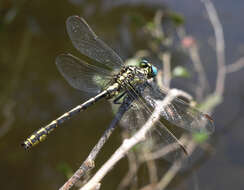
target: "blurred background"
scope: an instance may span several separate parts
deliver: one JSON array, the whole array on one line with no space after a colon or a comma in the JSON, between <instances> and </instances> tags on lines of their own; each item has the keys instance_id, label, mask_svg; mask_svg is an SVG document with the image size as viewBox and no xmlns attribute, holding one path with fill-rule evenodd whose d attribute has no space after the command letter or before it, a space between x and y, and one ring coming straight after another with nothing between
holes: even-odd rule
<instances>
[{"instance_id":1,"label":"blurred background","mask_svg":"<svg viewBox=\"0 0 244 190\"><path fill-rule=\"evenodd\" d=\"M67 36L65 22L67 17L73 15L80 15L85 19L97 34L125 60L131 58L140 50L154 49L150 26L158 11L170 13L166 25L170 29L164 28L166 33L170 33L174 41L166 50L171 52L172 58L172 72L174 67L186 68L184 75L173 78L171 87L183 89L196 97L195 91L197 74L193 72L191 60L183 47L182 42L175 29L180 24L193 42L197 44L200 57L210 84L205 92L204 97L213 91L215 87L217 69L214 31L210 23L204 6L201 1L153 0L116 0L91 1L85 0L42 1L34 0L0 0L0 156L1 180L0 189L57 189L67 180L67 176L77 169L88 154L112 119L113 115L109 103L102 101L67 122L44 142L38 146L27 152L20 146L21 142L33 132L88 98L88 95L71 88L58 71L55 64L55 59L58 54L68 52L80 56ZM234 73L229 73L226 77L225 89L222 101L214 110L212 116L215 122L216 131L212 138L212 153L197 167L195 176L179 173L176 179L171 182L168 189L216 189L243 189L244 164L243 139L244 107L244 69ZM243 17L244 2L240 0L231 1L225 0L220 1L212 0L214 4L223 27L225 42L225 56L227 65L235 63L244 56L244 36ZM115 189L127 170L125 158L104 180L102 189ZM98 157L96 164L98 168L121 143L120 130L116 130ZM149 59L157 64L159 60L152 56ZM198 94L199 101L205 99Z\"/></svg>"}]
</instances>

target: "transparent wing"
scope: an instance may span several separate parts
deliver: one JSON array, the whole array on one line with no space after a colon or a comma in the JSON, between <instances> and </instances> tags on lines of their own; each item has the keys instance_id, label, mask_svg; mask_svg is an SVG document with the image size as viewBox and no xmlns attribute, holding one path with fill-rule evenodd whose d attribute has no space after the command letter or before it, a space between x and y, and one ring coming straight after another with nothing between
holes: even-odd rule
<instances>
[{"instance_id":1,"label":"transparent wing","mask_svg":"<svg viewBox=\"0 0 244 190\"><path fill-rule=\"evenodd\" d=\"M67 31L70 38L72 42L76 49L82 53L83 55L88 57L93 60L94 60L93 64L97 66L112 70L120 68L123 63L122 59L108 46L101 40L99 39L89 26L84 19L79 17L80 16L71 16L67 19L66 23Z\"/></svg>"},{"instance_id":2,"label":"transparent wing","mask_svg":"<svg viewBox=\"0 0 244 190\"><path fill-rule=\"evenodd\" d=\"M179 157L186 154L185 149L182 144L170 130L166 127L159 121L158 121L154 127L152 129L148 135L148 137L144 143L143 143L147 149L147 151L151 152L151 153L168 145L176 146L180 146L171 153L164 157L165 158L169 161L171 162L177 160L175 159L181 158ZM125 113L120 122L121 126L132 131L136 131L137 130L144 125L151 115L154 108L150 107L147 106L145 100L141 99L141 95L140 93L141 89L140 88L138 93L138 86L137 89L128 88L128 95L133 97L135 99L130 109Z\"/></svg>"},{"instance_id":3,"label":"transparent wing","mask_svg":"<svg viewBox=\"0 0 244 190\"><path fill-rule=\"evenodd\" d=\"M167 146L170 145L174 146L179 145L179 147L177 148L169 154L165 155L164 158L170 162L177 160L180 156L185 155L185 153L184 148L183 150L181 144L179 141L170 130L165 127L159 120L148 134L146 139L143 143L143 148L146 148L146 151L150 153L156 152L157 150L162 149ZM150 116L152 112L149 113L142 104L137 101L133 103L131 108L127 111L120 122L120 125L124 128L133 132L134 132L144 125L147 120Z\"/></svg>"},{"instance_id":4,"label":"transparent wing","mask_svg":"<svg viewBox=\"0 0 244 190\"><path fill-rule=\"evenodd\" d=\"M175 98L170 104L166 106L164 110L162 110L161 114L165 120L178 127L191 131L191 132L206 133L210 134L214 132L214 128L215 128L212 120L209 116L203 113L192 107L188 104L182 100L178 98ZM155 86L149 85L145 90L142 96L148 102L146 103L153 107L156 105L154 100L163 99L167 93L166 91L163 91L159 89L155 84Z\"/></svg>"},{"instance_id":5,"label":"transparent wing","mask_svg":"<svg viewBox=\"0 0 244 190\"><path fill-rule=\"evenodd\" d=\"M149 115L142 109L141 108L140 104L133 102L131 105L130 109L124 114L120 122L120 124L123 128L128 129L131 131L135 131L139 129L147 120Z\"/></svg>"},{"instance_id":6,"label":"transparent wing","mask_svg":"<svg viewBox=\"0 0 244 190\"><path fill-rule=\"evenodd\" d=\"M212 121L209 117L197 110L191 107L181 99L176 98L173 102L166 107L161 113L162 119L158 121L152 132L151 130L152 137L149 144L152 144L150 152L152 152L161 147L168 145L174 145L178 144L180 148L168 155L166 159L170 161L177 159L181 156L186 152L185 148L175 135L177 132L174 127L174 134L170 130L172 126L177 126L187 130L191 132L197 132L212 133L214 130L214 126ZM147 120L150 116L155 107L156 103L155 101L164 99L166 93L158 89L156 85L154 86L147 84L146 85L142 92L140 89L131 87L127 89L129 95L136 99L132 105L132 108L126 112L122 119L121 124L123 126L130 129L137 129L143 125Z\"/></svg>"},{"instance_id":7,"label":"transparent wing","mask_svg":"<svg viewBox=\"0 0 244 190\"><path fill-rule=\"evenodd\" d=\"M99 68L84 61L70 54L60 54L56 59L56 64L58 68L58 69L62 75L68 82L71 86L79 90L85 91L87 92L96 93L103 89L104 87L109 81L111 79L110 72L102 68Z\"/></svg>"}]
</instances>

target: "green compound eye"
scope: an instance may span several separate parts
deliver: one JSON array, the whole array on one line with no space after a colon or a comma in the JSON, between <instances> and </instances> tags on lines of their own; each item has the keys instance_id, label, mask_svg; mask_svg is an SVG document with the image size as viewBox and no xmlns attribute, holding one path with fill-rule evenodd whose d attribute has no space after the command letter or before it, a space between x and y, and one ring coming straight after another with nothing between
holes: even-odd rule
<instances>
[{"instance_id":1,"label":"green compound eye","mask_svg":"<svg viewBox=\"0 0 244 190\"><path fill-rule=\"evenodd\" d=\"M140 67L143 68L145 68L149 66L149 62L146 60L142 60L140 63Z\"/></svg>"}]
</instances>

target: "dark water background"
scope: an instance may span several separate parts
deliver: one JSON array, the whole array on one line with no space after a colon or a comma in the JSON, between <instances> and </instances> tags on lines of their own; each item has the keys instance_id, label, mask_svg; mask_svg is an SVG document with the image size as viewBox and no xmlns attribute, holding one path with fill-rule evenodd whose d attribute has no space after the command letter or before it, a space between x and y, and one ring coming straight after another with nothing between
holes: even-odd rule
<instances>
[{"instance_id":1,"label":"dark water background","mask_svg":"<svg viewBox=\"0 0 244 190\"><path fill-rule=\"evenodd\" d=\"M99 1L74 0L66 1L11 1L5 0L0 2L0 118L0 167L1 171L0 178L0 189L56 189L62 185L66 179L62 172L57 168L65 163L75 170L86 157L89 152L113 117L109 104L105 102L101 102L64 124L64 129L60 129L45 142L29 152L24 151L20 146L21 142L31 133L79 103L83 102L86 98L82 93L75 90L67 84L59 73L54 63L56 56L63 52L69 52L78 55L67 36L65 29L65 21L68 16L76 14L83 16L101 38L111 46L125 59L133 55L139 48L143 47L143 40L127 29L125 17L133 12L141 13L146 17L152 17L158 9L168 7L174 11L184 15L186 22L185 26L188 33L194 36L199 44L202 61L206 63L205 67L212 87L216 77L215 56L212 46L214 35L203 5L200 1L178 1L174 0L156 1L147 0L141 1L115 1L111 0ZM243 134L244 90L244 69L234 74L228 75L224 97L224 101L215 111L213 115L216 125L216 137L214 146L215 152L197 171L197 178L187 177L179 183L173 185L174 189L195 189L193 181L197 182L200 189L244 189L244 156L243 149L244 141ZM231 1L225 0L219 1L213 0L224 28L226 44L226 56L227 64L232 63L244 54L244 37L243 16L244 2L240 0ZM102 189L114 189L126 171L123 162L117 168L106 177ZM97 165L99 166L118 146L120 142L119 131L116 131L98 158Z\"/></svg>"}]
</instances>

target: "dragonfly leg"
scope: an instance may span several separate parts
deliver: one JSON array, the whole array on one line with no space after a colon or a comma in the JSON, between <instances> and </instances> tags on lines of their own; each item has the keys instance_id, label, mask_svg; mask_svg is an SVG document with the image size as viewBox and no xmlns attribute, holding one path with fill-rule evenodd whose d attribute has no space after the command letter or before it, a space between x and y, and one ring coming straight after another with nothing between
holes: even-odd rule
<instances>
[{"instance_id":1,"label":"dragonfly leg","mask_svg":"<svg viewBox=\"0 0 244 190\"><path fill-rule=\"evenodd\" d=\"M123 102L120 102L121 98L127 93L125 92L123 92L123 93L114 99L113 102L115 104L121 104Z\"/></svg>"}]
</instances>

